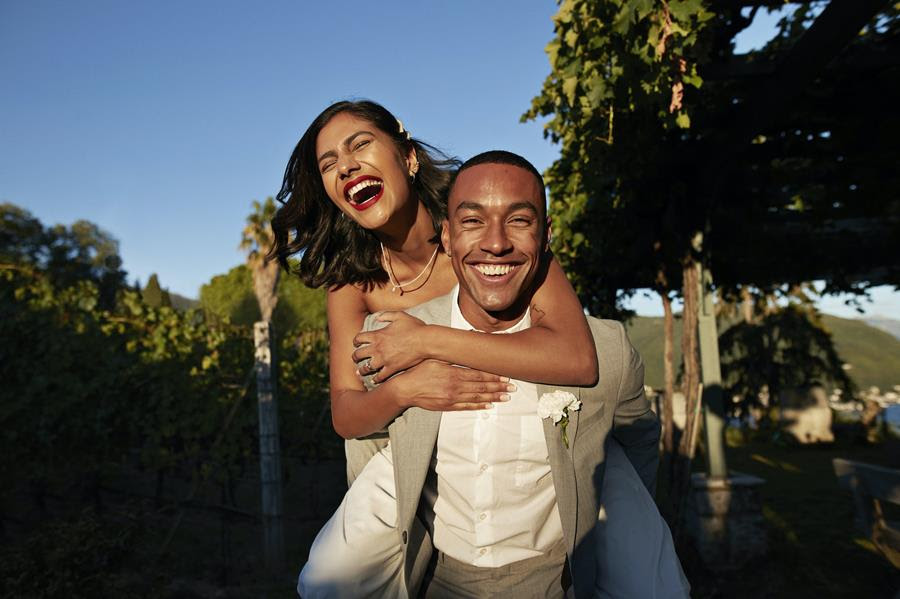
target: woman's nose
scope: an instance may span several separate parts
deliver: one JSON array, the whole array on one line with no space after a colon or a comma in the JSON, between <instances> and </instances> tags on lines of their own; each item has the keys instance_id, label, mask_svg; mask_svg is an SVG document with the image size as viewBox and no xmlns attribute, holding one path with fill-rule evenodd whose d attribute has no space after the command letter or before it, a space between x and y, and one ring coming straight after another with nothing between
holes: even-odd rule
<instances>
[{"instance_id":1,"label":"woman's nose","mask_svg":"<svg viewBox=\"0 0 900 599\"><path fill-rule=\"evenodd\" d=\"M353 172L359 168L359 166L355 159L350 155L346 155L338 159L338 171L341 176L346 176Z\"/></svg>"}]
</instances>

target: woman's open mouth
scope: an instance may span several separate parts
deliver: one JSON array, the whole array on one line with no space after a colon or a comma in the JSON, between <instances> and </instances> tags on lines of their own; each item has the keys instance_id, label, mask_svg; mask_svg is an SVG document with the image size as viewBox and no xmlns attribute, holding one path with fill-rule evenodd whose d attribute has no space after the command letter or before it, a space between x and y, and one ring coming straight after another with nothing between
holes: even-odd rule
<instances>
[{"instance_id":1,"label":"woman's open mouth","mask_svg":"<svg viewBox=\"0 0 900 599\"><path fill-rule=\"evenodd\" d=\"M369 176L363 176L350 181L344 188L345 197L352 207L358 211L364 211L376 203L381 198L384 188L383 181L377 178Z\"/></svg>"}]
</instances>

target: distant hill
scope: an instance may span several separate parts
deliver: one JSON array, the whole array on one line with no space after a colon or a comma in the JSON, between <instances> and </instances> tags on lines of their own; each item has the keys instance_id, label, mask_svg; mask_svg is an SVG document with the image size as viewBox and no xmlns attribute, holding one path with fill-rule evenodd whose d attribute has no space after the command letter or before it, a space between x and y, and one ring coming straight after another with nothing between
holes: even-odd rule
<instances>
[{"instance_id":1,"label":"distant hill","mask_svg":"<svg viewBox=\"0 0 900 599\"><path fill-rule=\"evenodd\" d=\"M893 385L900 384L900 339L884 331L871 326L860 320L854 319L846 319L824 314L823 321L833 336L838 353L846 363L850 364L851 368L848 372L853 380L864 389L874 384L883 390L890 389Z\"/></svg>"},{"instance_id":2,"label":"distant hill","mask_svg":"<svg viewBox=\"0 0 900 599\"><path fill-rule=\"evenodd\" d=\"M833 336L836 348L842 359L852 367L847 373L861 389L874 385L884 390L900 383L900 340L890 334L857 319L846 319L823 314L823 322ZM663 385L663 317L634 317L627 327L629 336L644 359L646 384L660 389ZM676 318L674 334L676 375L680 366L681 320Z\"/></svg>"},{"instance_id":3,"label":"distant hill","mask_svg":"<svg viewBox=\"0 0 900 599\"><path fill-rule=\"evenodd\" d=\"M865 319L861 319L869 325L876 328L889 333L900 340L900 320L879 316L874 316Z\"/></svg>"},{"instance_id":4,"label":"distant hill","mask_svg":"<svg viewBox=\"0 0 900 599\"><path fill-rule=\"evenodd\" d=\"M182 296L173 292L169 292L172 307L178 310L184 311L198 307L200 305L198 300L197 300Z\"/></svg>"},{"instance_id":5,"label":"distant hill","mask_svg":"<svg viewBox=\"0 0 900 599\"><path fill-rule=\"evenodd\" d=\"M630 321L626 327L630 339L643 358L645 369L645 383L655 388L662 388L664 383L663 347L664 341L663 317L647 317L637 316ZM681 360L681 318L676 318L674 324L674 354L675 374L677 378Z\"/></svg>"}]
</instances>

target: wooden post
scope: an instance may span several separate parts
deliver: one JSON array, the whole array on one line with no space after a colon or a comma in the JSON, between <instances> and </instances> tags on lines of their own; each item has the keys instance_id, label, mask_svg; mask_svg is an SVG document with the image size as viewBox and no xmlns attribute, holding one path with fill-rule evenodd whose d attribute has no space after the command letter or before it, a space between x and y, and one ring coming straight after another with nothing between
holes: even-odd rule
<instances>
[{"instance_id":1,"label":"wooden post","mask_svg":"<svg viewBox=\"0 0 900 599\"><path fill-rule=\"evenodd\" d=\"M272 330L271 323L264 321L254 323L255 362L258 400L261 492L261 509L263 525L263 553L267 569L271 572L281 572L285 565L281 468L277 402L272 364Z\"/></svg>"},{"instance_id":2,"label":"wooden post","mask_svg":"<svg viewBox=\"0 0 900 599\"><path fill-rule=\"evenodd\" d=\"M703 390L702 401L704 416L704 430L706 442L708 475L712 478L727 478L727 470L724 447L724 406L717 328L711 290L712 276L708 269L698 264L699 302L698 313L699 344Z\"/></svg>"}]
</instances>

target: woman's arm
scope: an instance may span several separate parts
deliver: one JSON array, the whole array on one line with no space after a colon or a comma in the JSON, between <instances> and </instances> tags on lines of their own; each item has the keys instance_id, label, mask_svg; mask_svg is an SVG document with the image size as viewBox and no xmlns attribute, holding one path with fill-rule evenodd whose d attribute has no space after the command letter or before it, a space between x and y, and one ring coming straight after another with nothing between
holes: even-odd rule
<instances>
[{"instance_id":1,"label":"woman's arm","mask_svg":"<svg viewBox=\"0 0 900 599\"><path fill-rule=\"evenodd\" d=\"M358 347L353 356L355 362L371 357L371 368L380 369L374 380L380 381L425 359L436 359L507 376L511 378L549 384L592 386L597 382L598 368L594 343L580 303L560 266L554 259L549 266L546 278L531 300L532 327L510 335L497 335L424 324L413 318L395 313L387 313L383 319L394 321L386 328L357 335L355 342Z\"/></svg>"},{"instance_id":2,"label":"woman's arm","mask_svg":"<svg viewBox=\"0 0 900 599\"><path fill-rule=\"evenodd\" d=\"M499 376L431 361L425 362L367 392L360 379L352 359L354 335L362 329L367 312L363 294L358 288L349 285L329 291L327 300L330 343L330 391L333 425L337 433L345 438L361 437L382 429L407 407L416 406L432 410L467 410L487 408L491 402L507 400L506 392L515 389Z\"/></svg>"}]
</instances>

